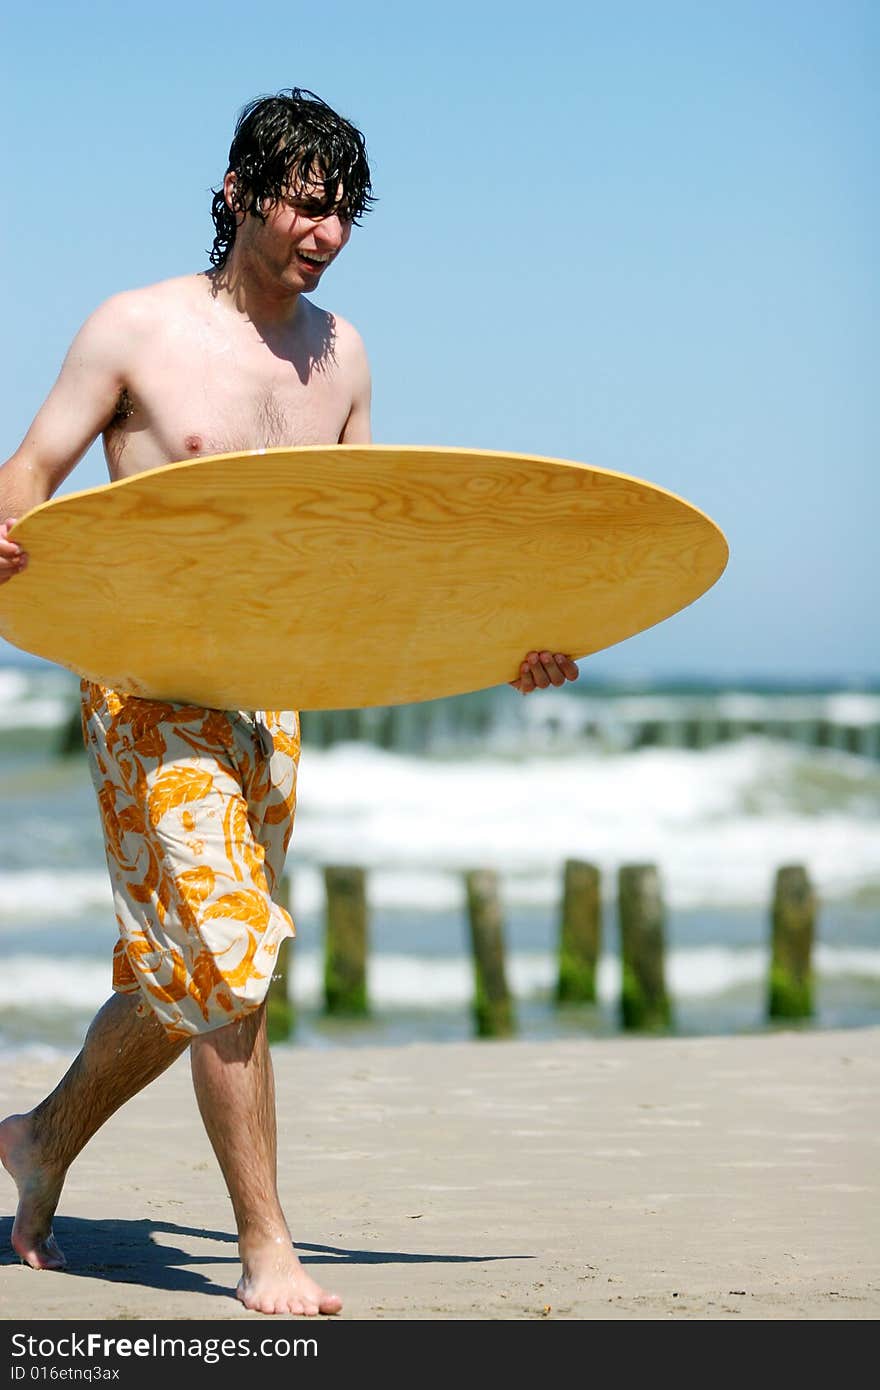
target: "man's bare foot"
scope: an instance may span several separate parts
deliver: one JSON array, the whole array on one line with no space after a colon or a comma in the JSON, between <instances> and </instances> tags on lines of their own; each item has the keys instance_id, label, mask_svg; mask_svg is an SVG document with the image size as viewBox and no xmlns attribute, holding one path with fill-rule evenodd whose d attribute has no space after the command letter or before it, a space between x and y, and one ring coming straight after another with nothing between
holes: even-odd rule
<instances>
[{"instance_id":1,"label":"man's bare foot","mask_svg":"<svg viewBox=\"0 0 880 1390\"><path fill-rule=\"evenodd\" d=\"M0 1160L15 1181L20 1197L11 1239L12 1246L21 1259L35 1269L61 1269L67 1263L53 1236L52 1221L63 1185L64 1173L56 1174L40 1163L37 1147L33 1140L29 1115L13 1115L0 1123Z\"/></svg>"},{"instance_id":2,"label":"man's bare foot","mask_svg":"<svg viewBox=\"0 0 880 1390\"><path fill-rule=\"evenodd\" d=\"M326 1292L307 1274L295 1253L289 1237L263 1238L239 1242L243 1271L235 1296L248 1308L268 1314L283 1313L308 1315L333 1314L341 1311L342 1301L337 1295Z\"/></svg>"}]
</instances>

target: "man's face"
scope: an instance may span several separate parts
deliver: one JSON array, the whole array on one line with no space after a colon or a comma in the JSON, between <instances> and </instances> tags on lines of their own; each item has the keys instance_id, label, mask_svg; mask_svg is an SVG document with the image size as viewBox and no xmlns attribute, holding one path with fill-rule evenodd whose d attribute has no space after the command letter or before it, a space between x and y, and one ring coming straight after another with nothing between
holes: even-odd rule
<instances>
[{"instance_id":1,"label":"man's face","mask_svg":"<svg viewBox=\"0 0 880 1390\"><path fill-rule=\"evenodd\" d=\"M323 273L347 243L351 234L352 222L337 211L323 212L324 186L320 177L312 176L306 180L294 182L276 203L265 202L260 206L265 220L248 214L237 231L236 244L264 272L295 293L315 290Z\"/></svg>"}]
</instances>

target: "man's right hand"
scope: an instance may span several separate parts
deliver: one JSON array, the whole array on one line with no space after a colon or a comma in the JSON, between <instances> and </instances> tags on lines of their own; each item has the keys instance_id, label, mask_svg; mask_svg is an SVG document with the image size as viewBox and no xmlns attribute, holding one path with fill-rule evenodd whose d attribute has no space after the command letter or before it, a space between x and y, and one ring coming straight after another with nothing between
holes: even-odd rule
<instances>
[{"instance_id":1,"label":"man's right hand","mask_svg":"<svg viewBox=\"0 0 880 1390\"><path fill-rule=\"evenodd\" d=\"M23 552L18 544L9 539L9 533L16 523L17 518L7 518L0 526L0 584L4 583L23 570L27 563L27 554Z\"/></svg>"}]
</instances>

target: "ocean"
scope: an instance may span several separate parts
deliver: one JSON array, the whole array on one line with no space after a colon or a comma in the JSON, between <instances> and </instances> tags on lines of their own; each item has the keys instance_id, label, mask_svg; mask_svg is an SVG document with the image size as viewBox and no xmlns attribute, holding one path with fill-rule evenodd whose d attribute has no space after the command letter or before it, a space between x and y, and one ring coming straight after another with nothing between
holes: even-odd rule
<instances>
[{"instance_id":1,"label":"ocean","mask_svg":"<svg viewBox=\"0 0 880 1390\"><path fill-rule=\"evenodd\" d=\"M455 745L455 702L450 702L445 744L422 754L348 739L302 749L296 826L288 859L297 936L291 958L296 1027L288 1046L324 1047L470 1038L472 977L462 872L482 866L499 872L509 975L521 1038L604 1035L618 1031L619 966L615 895L616 871L623 863L657 864L666 906L667 970L676 1033L689 1035L762 1031L769 960L769 907L777 867L804 863L818 895L816 1015L804 1028L854 1027L880 1023L880 760L838 747L817 746L757 732L705 747L609 746L575 733L554 743L519 736ZM0 1055L70 1056L109 989L115 923L94 796L84 756L58 752L77 705L77 682L69 673L44 664L6 662L0 676ZM321 1012L324 864L359 864L368 870L371 1017L360 1022L327 1020ZM588 859L602 870L604 929L598 1004L560 1010L552 1002L563 868L566 858ZM523 697L501 690L509 709L566 700L564 691ZM720 713L732 703L730 690L702 695ZM674 724L678 695L657 695Z\"/></svg>"}]
</instances>

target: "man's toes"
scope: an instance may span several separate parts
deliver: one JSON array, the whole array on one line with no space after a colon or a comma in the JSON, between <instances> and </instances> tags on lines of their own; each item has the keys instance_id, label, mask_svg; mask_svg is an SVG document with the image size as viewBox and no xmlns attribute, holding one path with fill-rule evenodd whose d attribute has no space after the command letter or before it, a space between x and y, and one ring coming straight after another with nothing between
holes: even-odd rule
<instances>
[{"instance_id":1,"label":"man's toes","mask_svg":"<svg viewBox=\"0 0 880 1390\"><path fill-rule=\"evenodd\" d=\"M270 1294L249 1294L240 1289L237 1293L238 1299L250 1310L266 1314L276 1313L276 1301ZM277 1311L284 1311L280 1307Z\"/></svg>"},{"instance_id":2,"label":"man's toes","mask_svg":"<svg viewBox=\"0 0 880 1390\"><path fill-rule=\"evenodd\" d=\"M277 1314L285 1314L314 1317L320 1314L331 1314L339 1312L342 1306L342 1300L338 1295L317 1289L313 1294L308 1294L294 1286L279 1291L251 1292L247 1293L240 1288L237 1292L238 1298L251 1310L270 1315Z\"/></svg>"}]
</instances>

